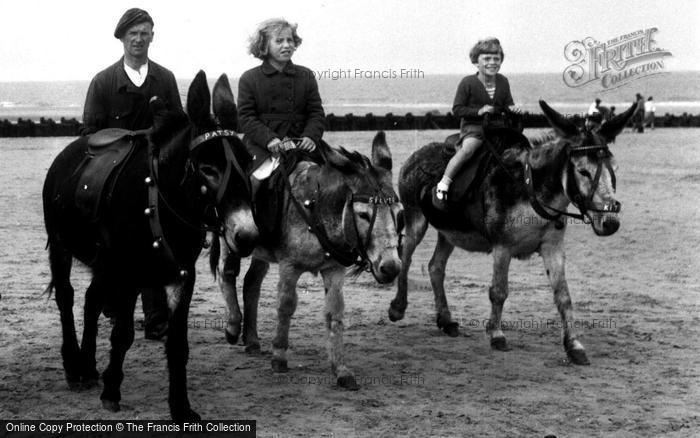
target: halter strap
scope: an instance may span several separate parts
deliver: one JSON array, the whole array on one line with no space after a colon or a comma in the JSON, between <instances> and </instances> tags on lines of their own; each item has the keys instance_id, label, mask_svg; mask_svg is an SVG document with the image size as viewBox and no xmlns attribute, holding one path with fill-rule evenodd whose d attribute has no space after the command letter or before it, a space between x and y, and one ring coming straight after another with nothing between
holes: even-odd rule
<instances>
[{"instance_id":1,"label":"halter strap","mask_svg":"<svg viewBox=\"0 0 700 438\"><path fill-rule=\"evenodd\" d=\"M206 231L212 227L192 224L180 216L164 197L159 188L159 152L157 146L151 141L149 136L148 145L149 176L145 181L148 188L148 206L143 213L148 217L152 235L154 239L153 248L162 251L164 257L178 267L181 277L189 274L178 262L165 236L160 217L160 204L164 205L172 214L187 226L194 229ZM234 153L228 137L237 137L236 131L222 129L208 132L194 138L189 145L189 153L191 157L201 145L217 137L222 139L226 161L226 167L222 181L217 191L215 199L214 208L218 206L222 200L228 187L231 174L233 168L241 176L250 194L249 181Z\"/></svg>"},{"instance_id":2,"label":"halter strap","mask_svg":"<svg viewBox=\"0 0 700 438\"><path fill-rule=\"evenodd\" d=\"M224 196L233 167L243 180L249 193L251 192L249 179L247 177L245 172L235 156L228 138L239 137L235 131L226 129L219 129L212 131L206 132L194 138L190 143L189 147L190 153L194 153L196 149L204 143L217 138L221 138L224 144L224 151L226 159L226 168L224 172L223 182L219 187L216 196L216 205L220 203Z\"/></svg>"}]
</instances>

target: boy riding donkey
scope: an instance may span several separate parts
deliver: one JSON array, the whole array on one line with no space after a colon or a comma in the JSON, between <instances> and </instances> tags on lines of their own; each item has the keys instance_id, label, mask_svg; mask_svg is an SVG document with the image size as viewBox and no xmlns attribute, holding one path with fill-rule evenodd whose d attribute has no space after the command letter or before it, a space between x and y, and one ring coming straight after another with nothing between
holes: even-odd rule
<instances>
[{"instance_id":1,"label":"boy riding donkey","mask_svg":"<svg viewBox=\"0 0 700 438\"><path fill-rule=\"evenodd\" d=\"M447 211L450 186L454 179L467 161L472 157L482 144L484 140L484 134L482 124L483 116L488 113L496 115L501 111L512 108L514 104L507 78L498 73L504 58L504 52L497 38L487 38L477 42L470 51L469 56L471 61L477 68L477 74L465 76L459 84L454 101L453 114L460 119L460 135L455 147L457 152L449 161L442 177L433 191L432 201L435 208L442 211Z\"/></svg>"}]
</instances>

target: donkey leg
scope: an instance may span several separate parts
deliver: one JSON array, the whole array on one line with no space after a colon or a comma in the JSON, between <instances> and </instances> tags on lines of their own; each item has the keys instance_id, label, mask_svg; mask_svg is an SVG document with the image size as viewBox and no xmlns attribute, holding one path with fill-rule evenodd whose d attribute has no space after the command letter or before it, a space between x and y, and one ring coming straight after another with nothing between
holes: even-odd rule
<instances>
[{"instance_id":1,"label":"donkey leg","mask_svg":"<svg viewBox=\"0 0 700 438\"><path fill-rule=\"evenodd\" d=\"M103 281L99 275L95 275L86 293L84 308L84 325L81 343L82 367L81 375L83 387L87 389L96 385L99 378L99 374L96 368L96 340L98 332L98 319L103 307L103 302L105 290Z\"/></svg>"},{"instance_id":2,"label":"donkey leg","mask_svg":"<svg viewBox=\"0 0 700 438\"><path fill-rule=\"evenodd\" d=\"M342 289L344 281L345 275L344 269L333 268L322 271L325 290L325 314L327 334L327 348L332 370L336 376L338 386L351 390L357 390L358 388L354 374L345 364L345 360L343 339L344 325L343 326L344 299Z\"/></svg>"},{"instance_id":3,"label":"donkey leg","mask_svg":"<svg viewBox=\"0 0 700 438\"><path fill-rule=\"evenodd\" d=\"M104 385L102 393L100 397L104 408L110 411L115 412L119 411L120 407L119 403L121 399L120 386L123 380L123 363L126 353L132 344L134 337L134 319L133 315L137 296L136 291L132 289L120 287L119 292L124 294L124 297L119 300L119 304L116 310L116 322L112 329L110 338L111 346L109 363L102 376Z\"/></svg>"},{"instance_id":4,"label":"donkey leg","mask_svg":"<svg viewBox=\"0 0 700 438\"><path fill-rule=\"evenodd\" d=\"M202 418L190 407L187 389L187 374L186 370L189 354L187 319L195 281L194 266L187 270L192 273L182 282L166 286L166 290L170 314L168 336L166 343L166 351L169 374L169 394L168 401L172 420L178 423L198 421Z\"/></svg>"},{"instance_id":5,"label":"donkey leg","mask_svg":"<svg viewBox=\"0 0 700 438\"><path fill-rule=\"evenodd\" d=\"M489 290L489 298L491 302L491 315L487 325L486 329L490 336L490 343L492 348L501 351L509 351L506 340L501 328L503 306L508 296L508 276L511 257L510 253L505 247L499 246L493 247L493 269L492 284Z\"/></svg>"},{"instance_id":6,"label":"donkey leg","mask_svg":"<svg viewBox=\"0 0 700 438\"><path fill-rule=\"evenodd\" d=\"M225 336L228 343L232 345L236 345L240 334L242 317L238 301L236 289L236 278L240 269L240 258L229 253L225 242L221 244L222 250L222 254L220 255L217 267L217 278L220 289L226 304L228 316L225 331Z\"/></svg>"},{"instance_id":7,"label":"donkey leg","mask_svg":"<svg viewBox=\"0 0 700 438\"><path fill-rule=\"evenodd\" d=\"M271 363L274 372L287 372L288 370L286 353L288 348L288 337L291 319L296 309L297 303L297 298L296 285L302 272L287 263L280 263L279 268L278 297L278 321L276 335L272 342L273 348L273 355Z\"/></svg>"},{"instance_id":8,"label":"donkey leg","mask_svg":"<svg viewBox=\"0 0 700 438\"><path fill-rule=\"evenodd\" d=\"M262 283L269 269L269 263L263 260L253 258L250 266L244 278L243 289L244 312L243 331L243 341L245 345L245 351L250 354L256 354L260 353L260 342L258 337L257 326L258 305Z\"/></svg>"},{"instance_id":9,"label":"donkey leg","mask_svg":"<svg viewBox=\"0 0 700 438\"><path fill-rule=\"evenodd\" d=\"M398 278L397 287L397 294L391 303L388 311L389 319L393 322L403 319L407 305L408 274L414 251L423 238L428 227L428 222L419 209L407 207L404 211L405 225L405 234L403 240L403 248L401 256L402 264L402 268Z\"/></svg>"},{"instance_id":10,"label":"donkey leg","mask_svg":"<svg viewBox=\"0 0 700 438\"><path fill-rule=\"evenodd\" d=\"M55 291L55 300L60 313L60 318L62 330L62 344L61 351L65 376L68 385L71 390L77 390L81 388L80 378L81 372L81 365L80 350L75 329L73 310L74 298L74 290L70 282L70 275L72 264L72 256L65 248L55 243L51 243L49 249L49 258L52 281Z\"/></svg>"},{"instance_id":11,"label":"donkey leg","mask_svg":"<svg viewBox=\"0 0 700 438\"><path fill-rule=\"evenodd\" d=\"M452 321L447 301L444 288L445 268L448 260L455 246L448 242L444 235L438 232L438 237L435 249L432 257L429 263L429 272L432 288L434 292L435 305L437 314L437 326L450 336L455 337L459 335L459 323Z\"/></svg>"},{"instance_id":12,"label":"donkey leg","mask_svg":"<svg viewBox=\"0 0 700 438\"><path fill-rule=\"evenodd\" d=\"M541 251L547 275L554 293L554 300L562 320L563 331L562 331L564 347L568 357L572 363L579 365L589 365L590 363L586 355L584 346L577 338L571 300L565 276L565 254L562 239L552 242L544 242L541 247Z\"/></svg>"}]
</instances>

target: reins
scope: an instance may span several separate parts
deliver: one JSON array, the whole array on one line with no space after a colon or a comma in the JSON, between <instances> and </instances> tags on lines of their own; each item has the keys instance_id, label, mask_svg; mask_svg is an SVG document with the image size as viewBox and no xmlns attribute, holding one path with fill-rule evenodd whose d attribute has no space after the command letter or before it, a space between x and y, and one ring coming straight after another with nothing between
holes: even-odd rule
<instances>
[{"instance_id":1,"label":"reins","mask_svg":"<svg viewBox=\"0 0 700 438\"><path fill-rule=\"evenodd\" d=\"M618 201L613 202L599 203L593 202L593 197L598 186L603 166L607 168L611 176L613 189L616 185L616 178L610 160L611 154L607 144L593 144L566 148L567 178L567 190L575 190L572 196L566 193L567 198L578 208L580 213L573 213L540 203L536 196L529 150L527 155L527 159L523 166L523 181L530 204L537 214L543 218L555 222L555 227L561 230L564 226L560 216L565 216L586 222L588 212L604 212L617 213L622 209ZM590 194L584 197L575 181L570 160L572 156L586 153L597 150L596 156L602 160L598 163L595 175L592 182ZM514 182L519 183L518 180L508 168L489 140L485 139L485 143L498 164ZM483 127L486 133L489 118L487 113L484 118ZM556 212L552 215L549 211Z\"/></svg>"}]
</instances>

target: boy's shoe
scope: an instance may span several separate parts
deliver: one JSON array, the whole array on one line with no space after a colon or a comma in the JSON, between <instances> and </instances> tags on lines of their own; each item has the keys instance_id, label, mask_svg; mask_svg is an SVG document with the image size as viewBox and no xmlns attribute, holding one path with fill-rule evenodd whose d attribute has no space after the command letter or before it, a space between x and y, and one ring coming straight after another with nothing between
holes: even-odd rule
<instances>
[{"instance_id":1,"label":"boy's shoe","mask_svg":"<svg viewBox=\"0 0 700 438\"><path fill-rule=\"evenodd\" d=\"M432 203L434 207L438 210L443 211L448 211L447 192L440 191L435 186L432 191Z\"/></svg>"}]
</instances>

